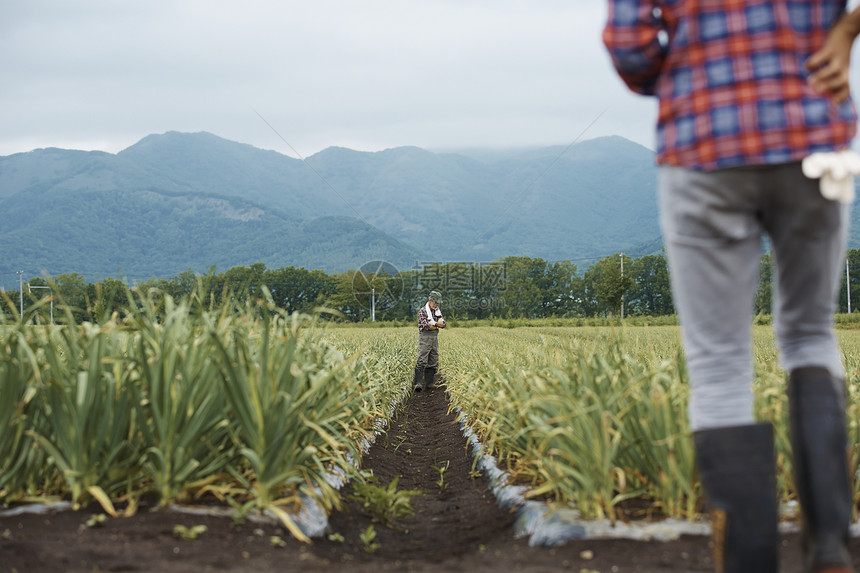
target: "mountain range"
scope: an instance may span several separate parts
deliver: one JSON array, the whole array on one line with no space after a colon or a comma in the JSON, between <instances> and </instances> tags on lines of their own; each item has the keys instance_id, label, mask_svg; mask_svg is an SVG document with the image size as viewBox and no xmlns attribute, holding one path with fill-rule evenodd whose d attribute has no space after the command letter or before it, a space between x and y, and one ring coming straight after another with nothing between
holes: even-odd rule
<instances>
[{"instance_id":1,"label":"mountain range","mask_svg":"<svg viewBox=\"0 0 860 573\"><path fill-rule=\"evenodd\" d=\"M210 133L169 133L148 136L117 154L49 148L0 157L0 241L4 252L0 265L0 286L17 289L17 270L24 270L24 277L77 272L94 281L111 275L134 282L157 276L172 276L189 269L200 272L262 262L272 269L290 265L333 272L360 268L366 261L385 260L404 270L422 262L486 262L513 255L540 257L550 261L571 259L581 267L619 251L636 256L661 250L655 197L656 177L653 151L620 137L604 137L565 146L520 150L441 153L408 146L367 153L333 146L303 160L223 139Z\"/></svg>"}]
</instances>

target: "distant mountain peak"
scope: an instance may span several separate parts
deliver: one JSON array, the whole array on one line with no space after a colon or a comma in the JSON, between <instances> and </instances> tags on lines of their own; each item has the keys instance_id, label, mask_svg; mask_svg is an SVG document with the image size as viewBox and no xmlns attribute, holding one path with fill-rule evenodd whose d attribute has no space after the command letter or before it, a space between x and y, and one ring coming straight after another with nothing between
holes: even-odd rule
<instances>
[{"instance_id":1,"label":"distant mountain peak","mask_svg":"<svg viewBox=\"0 0 860 573\"><path fill-rule=\"evenodd\" d=\"M52 274L76 270L87 276L135 268L144 276L176 274L191 268L227 267L263 262L272 267L292 265L334 271L358 268L367 260L387 260L402 268L413 268L416 262L489 262L507 256L532 256L550 261L571 260L635 249L659 236L656 200L656 174L653 151L619 136L606 136L566 146L484 152L478 157L465 153L431 151L411 145L369 152L331 146L309 157L307 163L280 153L225 139L209 132L168 132L148 135L116 155L53 149L0 158L0 209L10 221L0 228L0 240L11 255L0 261L0 271L33 265Z\"/></svg>"},{"instance_id":2,"label":"distant mountain peak","mask_svg":"<svg viewBox=\"0 0 860 573\"><path fill-rule=\"evenodd\" d=\"M134 144L119 152L119 154L130 154L154 148L167 148L179 146L185 147L190 146L218 146L224 148L236 148L259 149L254 146L229 140L206 131L192 132L169 131L159 134L151 134L144 137Z\"/></svg>"}]
</instances>

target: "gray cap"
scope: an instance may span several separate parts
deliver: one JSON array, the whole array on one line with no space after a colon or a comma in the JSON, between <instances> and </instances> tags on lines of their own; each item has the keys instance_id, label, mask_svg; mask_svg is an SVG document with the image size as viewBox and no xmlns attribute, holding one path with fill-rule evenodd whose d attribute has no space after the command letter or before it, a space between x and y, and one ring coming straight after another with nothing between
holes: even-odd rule
<instances>
[{"instance_id":1,"label":"gray cap","mask_svg":"<svg viewBox=\"0 0 860 573\"><path fill-rule=\"evenodd\" d=\"M440 292L434 290L429 293L429 300L432 300L440 304L442 303L442 296Z\"/></svg>"}]
</instances>

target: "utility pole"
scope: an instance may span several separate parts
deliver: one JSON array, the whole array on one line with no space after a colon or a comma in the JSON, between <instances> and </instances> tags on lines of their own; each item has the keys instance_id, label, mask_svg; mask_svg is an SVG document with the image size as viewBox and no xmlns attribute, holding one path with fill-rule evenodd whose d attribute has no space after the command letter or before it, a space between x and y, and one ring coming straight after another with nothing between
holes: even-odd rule
<instances>
[{"instance_id":1,"label":"utility pole","mask_svg":"<svg viewBox=\"0 0 860 573\"><path fill-rule=\"evenodd\" d=\"M23 270L18 270L19 278L19 288L20 310L20 314L23 318Z\"/></svg>"},{"instance_id":2,"label":"utility pole","mask_svg":"<svg viewBox=\"0 0 860 573\"><path fill-rule=\"evenodd\" d=\"M849 262L846 256L846 280L847 302L847 310L850 315L851 312L851 300L850 283Z\"/></svg>"},{"instance_id":3,"label":"utility pole","mask_svg":"<svg viewBox=\"0 0 860 573\"><path fill-rule=\"evenodd\" d=\"M371 314L371 318L372 322L375 322L375 287L373 287L372 290L372 299Z\"/></svg>"},{"instance_id":4,"label":"utility pole","mask_svg":"<svg viewBox=\"0 0 860 573\"><path fill-rule=\"evenodd\" d=\"M51 325L55 324L54 323L53 312L53 291L52 287L48 286L31 286L28 281L28 292L32 294L32 289L48 289L50 294L49 293L50 299L50 317Z\"/></svg>"},{"instance_id":5,"label":"utility pole","mask_svg":"<svg viewBox=\"0 0 860 573\"><path fill-rule=\"evenodd\" d=\"M624 294L622 290L621 299L621 305L620 309L621 319L624 320ZM624 257L623 252L620 254L621 262L621 278L623 283L624 274L623 276L624 268Z\"/></svg>"}]
</instances>

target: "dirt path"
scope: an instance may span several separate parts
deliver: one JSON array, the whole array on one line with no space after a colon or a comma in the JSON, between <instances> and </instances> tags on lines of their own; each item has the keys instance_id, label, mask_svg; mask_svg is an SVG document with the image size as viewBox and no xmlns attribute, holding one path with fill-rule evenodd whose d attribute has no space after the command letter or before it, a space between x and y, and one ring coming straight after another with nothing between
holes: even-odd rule
<instances>
[{"instance_id":1,"label":"dirt path","mask_svg":"<svg viewBox=\"0 0 860 573\"><path fill-rule=\"evenodd\" d=\"M423 493L410 499L415 515L396 521L393 528L376 525L379 547L372 555L367 554L358 535L371 523L358 501L350 501L346 509L331 516L329 522L332 530L341 534L345 540L339 544L324 540L315 544L314 553L337 561L356 556L364 560L392 559L436 562L478 552L494 539L512 535L514 515L499 508L482 475L473 469L473 461L454 415L449 413L443 390L436 389L411 396L387 433L379 438L363 460L363 469L371 469L379 485L389 485L393 479L398 478L397 488L403 490L417 490Z\"/></svg>"},{"instance_id":2,"label":"dirt path","mask_svg":"<svg viewBox=\"0 0 860 573\"><path fill-rule=\"evenodd\" d=\"M321 538L309 546L295 541L279 527L249 523L233 524L233 519L144 511L132 518L110 519L102 527L86 527L91 512L63 512L52 515L26 515L0 518L0 572L37 573L112 571L173 573L198 572L320 572L337 571L376 573L383 571L451 572L455 571L498 572L502 571L600 573L712 571L707 538L693 536L667 543L618 540L575 540L555 548L529 547L527 539L514 539L511 514L499 509L484 477L472 472L472 460L453 414L448 414L444 392L438 389L409 397L386 434L380 436L363 460L363 469L372 470L380 485L387 485L399 475L398 489L422 490L411 502L416 514L395 521L392 529L373 522L358 501L349 500L344 510L329 517L333 539ZM782 542L783 572L800 572L797 536L785 536ZM207 531L194 541L179 540L171 534L175 525L207 525ZM378 548L370 554L359 536L374 524ZM860 542L851 541L856 563L860 562ZM283 546L272 545L272 536L284 541ZM353 494L352 487L346 486L345 494ZM448 470L439 471L448 462Z\"/></svg>"}]
</instances>

